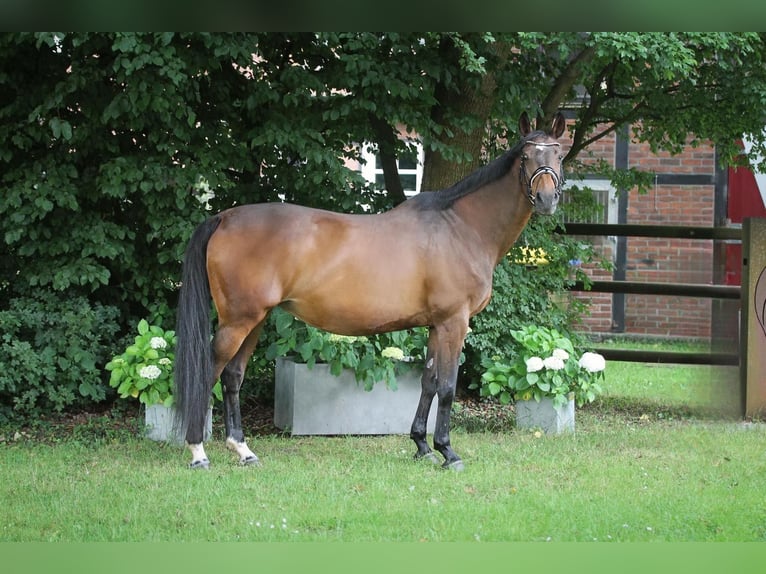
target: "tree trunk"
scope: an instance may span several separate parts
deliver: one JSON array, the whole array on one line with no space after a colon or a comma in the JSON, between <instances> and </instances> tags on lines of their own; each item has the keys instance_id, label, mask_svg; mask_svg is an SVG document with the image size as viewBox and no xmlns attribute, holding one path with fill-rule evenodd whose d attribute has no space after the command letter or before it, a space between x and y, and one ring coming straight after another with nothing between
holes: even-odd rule
<instances>
[{"instance_id":1,"label":"tree trunk","mask_svg":"<svg viewBox=\"0 0 766 574\"><path fill-rule=\"evenodd\" d=\"M407 199L402 186L398 171L396 151L396 135L391 125L386 121L371 113L368 117L376 137L381 164L383 171L385 187L389 198L397 205Z\"/></svg>"},{"instance_id":2,"label":"tree trunk","mask_svg":"<svg viewBox=\"0 0 766 574\"><path fill-rule=\"evenodd\" d=\"M440 135L433 138L438 142L454 148L456 154L463 157L464 161L456 161L446 158L437 150L432 150L428 140L424 142L424 160L422 190L431 191L447 188L462 179L476 169L482 164L482 154L488 121L494 104L496 87L495 72L503 66L498 66L482 76L478 86L464 80L455 88L448 88L440 83L435 93L438 103L431 112L432 120L445 128ZM453 118L464 124L467 118L472 118L474 127L467 131L455 125Z\"/></svg>"}]
</instances>

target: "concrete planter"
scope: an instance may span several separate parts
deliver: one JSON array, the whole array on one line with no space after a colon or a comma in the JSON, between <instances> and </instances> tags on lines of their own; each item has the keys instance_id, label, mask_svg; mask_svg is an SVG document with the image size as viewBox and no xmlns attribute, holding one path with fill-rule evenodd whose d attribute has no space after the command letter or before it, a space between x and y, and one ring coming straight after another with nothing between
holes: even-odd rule
<instances>
[{"instance_id":1,"label":"concrete planter","mask_svg":"<svg viewBox=\"0 0 766 574\"><path fill-rule=\"evenodd\" d=\"M180 434L173 434L173 424L175 415L175 411L173 407L166 407L160 404L154 404L146 407L145 415L146 437L152 440L171 443L181 445L185 444L185 437ZM212 434L212 404L206 416L206 422L203 436L205 441L209 440Z\"/></svg>"},{"instance_id":2,"label":"concrete planter","mask_svg":"<svg viewBox=\"0 0 766 574\"><path fill-rule=\"evenodd\" d=\"M327 364L317 364L311 369L288 358L278 358L276 362L274 425L294 435L364 435L409 434L419 399L421 370L416 368L397 379L397 391L386 389L385 383L377 383L371 391L365 391L363 386L357 383L352 370L346 370L337 377L331 374ZM427 430L432 433L435 425L437 401L435 397L429 416Z\"/></svg>"},{"instance_id":3,"label":"concrete planter","mask_svg":"<svg viewBox=\"0 0 766 574\"><path fill-rule=\"evenodd\" d=\"M575 431L575 399L570 399L567 404L561 407L554 406L552 398L545 397L538 403L535 399L515 401L516 427L520 429L541 429L547 434L558 434Z\"/></svg>"}]
</instances>

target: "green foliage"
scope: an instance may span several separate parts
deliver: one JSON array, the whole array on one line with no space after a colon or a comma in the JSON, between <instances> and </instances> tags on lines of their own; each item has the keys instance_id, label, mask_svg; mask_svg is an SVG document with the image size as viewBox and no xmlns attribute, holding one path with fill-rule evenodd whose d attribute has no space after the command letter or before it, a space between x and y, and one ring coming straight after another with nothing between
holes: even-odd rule
<instances>
[{"instance_id":1,"label":"green foliage","mask_svg":"<svg viewBox=\"0 0 766 574\"><path fill-rule=\"evenodd\" d=\"M479 387L481 395L498 397L501 403L507 404L514 400L527 400L534 399L539 402L543 397L552 397L555 406L563 406L572 396L579 407L592 401L603 391L598 381L604 379L604 360L600 355L576 349L571 340L554 329L529 325L521 329L510 331L515 343L512 354L506 358L498 356L483 359L482 365L486 370L481 377L481 385L474 384L474 388Z\"/></svg>"},{"instance_id":2,"label":"green foliage","mask_svg":"<svg viewBox=\"0 0 766 574\"><path fill-rule=\"evenodd\" d=\"M479 162L456 144L458 132L490 134L492 142L512 139L520 110L547 117L564 104L574 102L573 141L565 165L572 172L586 169L578 157L592 143L625 125L634 125L633 139L648 142L653 149L676 151L687 142L715 141L720 156L730 162L743 161L735 142L744 134L752 136L755 151L765 157L762 111L766 100L766 50L763 33L259 33L82 33L6 33L0 37L0 301L10 301L41 289L58 292L64 301L86 296L94 310L98 305L119 309L120 334L129 334L140 317L157 324L173 320L182 252L193 229L207 214L238 204L280 200L349 212L376 211L392 207L395 199L374 191L345 161L360 160L362 144L401 155L415 136L451 163ZM555 325L564 325L576 312L572 305L567 319L542 300L566 274L559 267L572 259L543 244L545 237L524 234L528 245L541 247L552 256L546 272L554 279L534 278L505 262L497 274L495 300L473 327L473 374L481 354L501 348L510 324L501 318L521 311L516 321L529 322L549 311ZM595 167L623 188L645 185L652 174ZM490 85L486 119L466 112L465 100ZM46 360L34 366L21 341L13 343L16 365L45 371ZM409 138L398 138L402 126Z\"/></svg>"},{"instance_id":3,"label":"green foliage","mask_svg":"<svg viewBox=\"0 0 766 574\"><path fill-rule=\"evenodd\" d=\"M7 309L0 310L0 413L0 419L30 419L52 411L60 412L69 407L105 400L106 386L98 366L103 363L108 355L108 347L117 331L117 309L88 301L85 297L63 298L58 294L42 291L33 296L16 298L9 301Z\"/></svg>"},{"instance_id":4,"label":"green foliage","mask_svg":"<svg viewBox=\"0 0 766 574\"><path fill-rule=\"evenodd\" d=\"M421 328L391 332L368 337L354 337L331 334L306 324L281 309L276 309L271 313L275 327L274 338L268 344L265 354L267 361L280 356L295 355L311 369L317 362L329 364L331 373L337 377L346 368L354 370L357 382L363 384L368 391L378 382L384 382L388 388L396 390L396 376L424 362L427 339L427 329Z\"/></svg>"},{"instance_id":5,"label":"green foliage","mask_svg":"<svg viewBox=\"0 0 766 574\"><path fill-rule=\"evenodd\" d=\"M137 398L141 404L149 405L162 404L168 407L173 404L173 369L174 353L177 340L175 332L171 330L164 330L156 325L151 325L143 318L137 325L138 333L131 344L119 355L115 356L106 364L105 369L111 372L109 385L117 390L121 399ZM222 392L218 381L212 391L215 397L222 401Z\"/></svg>"},{"instance_id":6,"label":"green foliage","mask_svg":"<svg viewBox=\"0 0 766 574\"><path fill-rule=\"evenodd\" d=\"M123 353L112 358L104 367L111 372L109 382L110 386L116 389L121 398L138 398L139 402L146 405L163 404L169 407L172 403L174 349L176 342L175 332L171 330L167 331L142 319L138 324L138 334L135 338L134 343L127 347Z\"/></svg>"},{"instance_id":7,"label":"green foliage","mask_svg":"<svg viewBox=\"0 0 766 574\"><path fill-rule=\"evenodd\" d=\"M564 216L575 208L583 213L591 213L590 207L577 207L577 203L563 205L553 217L534 217L508 255L497 266L494 273L492 298L488 306L471 320L471 329L466 338L465 354L466 360L461 372L461 378L470 384L479 380L484 370L481 363L486 357L511 355L515 346L511 331L529 324L538 324L542 322L563 332L575 340L574 326L586 310L583 304L577 300L566 297L566 288L576 280L589 281L581 266L589 262L607 266L608 262L598 260L590 244L571 236L552 233ZM546 264L528 265L523 264L531 249L544 253ZM567 301L567 305L559 305L556 296L563 296Z\"/></svg>"}]
</instances>

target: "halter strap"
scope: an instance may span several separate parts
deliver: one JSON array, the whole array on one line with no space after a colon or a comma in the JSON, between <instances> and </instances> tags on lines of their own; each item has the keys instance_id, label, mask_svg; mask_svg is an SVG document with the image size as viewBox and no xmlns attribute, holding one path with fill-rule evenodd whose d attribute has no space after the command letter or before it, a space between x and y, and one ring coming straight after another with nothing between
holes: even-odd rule
<instances>
[{"instance_id":1,"label":"halter strap","mask_svg":"<svg viewBox=\"0 0 766 574\"><path fill-rule=\"evenodd\" d=\"M533 191L533 184L535 179L545 174L551 176L554 182L555 192L557 198L560 196L564 182L563 161L560 164L560 170L561 176L551 167L546 165L538 167L528 179L526 176L525 155L522 156L519 174L521 185L526 188L526 194L528 199L534 207L537 195ZM545 147L560 146L559 142L537 142L530 141L523 145L533 145L539 147Z\"/></svg>"}]
</instances>

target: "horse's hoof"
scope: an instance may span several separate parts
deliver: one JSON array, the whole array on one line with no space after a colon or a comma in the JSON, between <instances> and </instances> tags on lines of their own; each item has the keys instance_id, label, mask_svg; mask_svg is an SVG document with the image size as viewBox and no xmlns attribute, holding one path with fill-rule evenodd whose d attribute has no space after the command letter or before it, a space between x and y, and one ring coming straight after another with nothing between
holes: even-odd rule
<instances>
[{"instance_id":1,"label":"horse's hoof","mask_svg":"<svg viewBox=\"0 0 766 574\"><path fill-rule=\"evenodd\" d=\"M244 466L253 466L260 467L261 463L257 456L253 455L254 456L248 456L240 460L240 464Z\"/></svg>"},{"instance_id":2,"label":"horse's hoof","mask_svg":"<svg viewBox=\"0 0 766 574\"><path fill-rule=\"evenodd\" d=\"M415 460L421 460L430 462L434 464L439 464L439 459L437 455L432 451L424 454L418 453L414 456Z\"/></svg>"},{"instance_id":3,"label":"horse's hoof","mask_svg":"<svg viewBox=\"0 0 766 574\"><path fill-rule=\"evenodd\" d=\"M209 469L209 467L210 463L208 459L200 459L202 460L197 460L190 463L189 468L194 470L201 469L205 469L205 470Z\"/></svg>"},{"instance_id":4,"label":"horse's hoof","mask_svg":"<svg viewBox=\"0 0 766 574\"><path fill-rule=\"evenodd\" d=\"M451 462L446 462L441 466L445 469L457 472L460 472L464 470L464 464L462 460L458 459Z\"/></svg>"}]
</instances>

